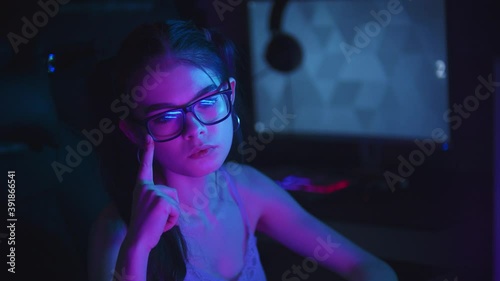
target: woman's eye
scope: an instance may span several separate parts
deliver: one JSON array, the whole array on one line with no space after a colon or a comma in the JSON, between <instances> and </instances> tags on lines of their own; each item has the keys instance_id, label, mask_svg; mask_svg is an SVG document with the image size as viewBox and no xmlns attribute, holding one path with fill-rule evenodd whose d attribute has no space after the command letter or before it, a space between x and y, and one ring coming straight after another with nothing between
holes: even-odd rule
<instances>
[{"instance_id":1,"label":"woman's eye","mask_svg":"<svg viewBox=\"0 0 500 281\"><path fill-rule=\"evenodd\" d=\"M217 102L219 98L219 97L215 96L217 97L212 97L201 100L200 103L201 106L212 106L217 103Z\"/></svg>"},{"instance_id":2,"label":"woman's eye","mask_svg":"<svg viewBox=\"0 0 500 281\"><path fill-rule=\"evenodd\" d=\"M154 122L157 123L166 123L174 121L179 117L180 113L176 112L168 112L154 119Z\"/></svg>"}]
</instances>

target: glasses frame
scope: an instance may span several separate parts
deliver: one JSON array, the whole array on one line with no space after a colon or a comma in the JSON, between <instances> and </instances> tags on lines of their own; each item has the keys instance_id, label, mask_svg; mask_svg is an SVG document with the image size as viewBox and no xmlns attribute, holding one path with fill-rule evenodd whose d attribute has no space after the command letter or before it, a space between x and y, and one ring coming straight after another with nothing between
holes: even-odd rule
<instances>
[{"instance_id":1,"label":"glasses frame","mask_svg":"<svg viewBox=\"0 0 500 281\"><path fill-rule=\"evenodd\" d=\"M220 90L217 92L210 95L199 98L193 101L182 107L166 110L142 120L139 121L146 129L155 142L164 142L172 140L178 137L185 131L186 115L190 111L199 123L208 126L217 124L227 119L231 114L233 110L233 106L231 98L233 91L229 79L227 79L227 83L230 89ZM200 101L221 94L226 95L229 102L229 109L227 115L219 120L215 122L211 122L207 123L200 120L193 110L194 106ZM149 122L154 119L159 117L170 111L177 111L181 109L182 115L182 129L176 134L172 137L165 139L157 139L152 133L149 127Z\"/></svg>"}]
</instances>

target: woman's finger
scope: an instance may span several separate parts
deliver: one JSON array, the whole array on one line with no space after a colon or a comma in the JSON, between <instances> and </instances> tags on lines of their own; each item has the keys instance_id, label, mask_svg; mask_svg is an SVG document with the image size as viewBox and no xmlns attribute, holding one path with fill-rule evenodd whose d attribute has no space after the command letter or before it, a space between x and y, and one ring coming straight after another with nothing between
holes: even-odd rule
<instances>
[{"instance_id":1,"label":"woman's finger","mask_svg":"<svg viewBox=\"0 0 500 281\"><path fill-rule=\"evenodd\" d=\"M143 148L144 150L141 161L138 176L138 184L142 186L143 185L147 185L154 184L153 177L153 169L154 147L154 142L150 135L147 133Z\"/></svg>"}]
</instances>

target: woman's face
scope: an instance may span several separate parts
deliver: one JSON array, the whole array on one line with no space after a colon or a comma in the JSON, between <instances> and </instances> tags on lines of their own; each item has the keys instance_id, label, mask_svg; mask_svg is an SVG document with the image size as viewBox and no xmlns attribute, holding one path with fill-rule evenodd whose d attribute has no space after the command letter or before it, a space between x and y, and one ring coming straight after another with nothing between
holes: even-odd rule
<instances>
[{"instance_id":1,"label":"woman's face","mask_svg":"<svg viewBox=\"0 0 500 281\"><path fill-rule=\"evenodd\" d=\"M178 137L165 142L155 142L154 158L163 170L167 169L168 171L186 176L197 177L206 175L216 170L222 165L228 154L232 143L233 131L232 120L230 116L222 122L212 125L204 125L197 120L191 111L185 115L184 124L184 129ZM209 74L194 66L179 64L166 73L162 73L160 77L146 93L145 97L138 105L133 114L137 119L142 120L165 111L182 107L194 101L222 90L228 89L227 81L219 81L216 75ZM230 78L231 88L232 88L231 101L234 102L235 79ZM141 140L135 140L139 145L147 133L146 129L141 129ZM199 153L192 154L205 147L209 149L204 149Z\"/></svg>"}]
</instances>

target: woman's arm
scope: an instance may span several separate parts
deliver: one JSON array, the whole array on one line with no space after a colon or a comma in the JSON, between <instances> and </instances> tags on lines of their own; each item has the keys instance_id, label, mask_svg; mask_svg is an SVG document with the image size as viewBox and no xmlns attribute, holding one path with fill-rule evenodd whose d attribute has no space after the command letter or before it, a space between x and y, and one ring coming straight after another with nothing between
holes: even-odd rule
<instances>
[{"instance_id":1,"label":"woman's arm","mask_svg":"<svg viewBox=\"0 0 500 281\"><path fill-rule=\"evenodd\" d=\"M122 272L115 270L116 262L119 254L120 248L126 236L126 225L120 217L114 204L109 204L101 213L93 224L89 234L89 248L87 256L88 260L88 273L90 281L100 281L121 280L117 278L122 276Z\"/></svg>"},{"instance_id":2,"label":"woman's arm","mask_svg":"<svg viewBox=\"0 0 500 281\"><path fill-rule=\"evenodd\" d=\"M130 239L126 237L123 242L119 252L117 261L116 263L115 272L120 274L121 279L115 279L118 281L146 280L147 272L147 266L148 262L149 252L146 248L136 244Z\"/></svg>"},{"instance_id":3,"label":"woman's arm","mask_svg":"<svg viewBox=\"0 0 500 281\"><path fill-rule=\"evenodd\" d=\"M119 215L115 205L110 203L102 212L92 226L89 237L88 268L89 281L133 281L146 280L146 275L149 252L145 248L135 244L127 235L127 226Z\"/></svg>"},{"instance_id":4,"label":"woman's arm","mask_svg":"<svg viewBox=\"0 0 500 281\"><path fill-rule=\"evenodd\" d=\"M243 165L243 169L247 183L252 189L252 205L260 207L257 229L273 238L295 252L339 274L348 280L357 281L393 281L398 280L394 271L385 262L364 250L307 212L284 190L272 180L257 170L248 166ZM292 271L283 273L282 280L292 280Z\"/></svg>"},{"instance_id":5,"label":"woman's arm","mask_svg":"<svg viewBox=\"0 0 500 281\"><path fill-rule=\"evenodd\" d=\"M109 281L108 276L105 271L113 267L112 280L129 281L145 281L147 277L147 268L150 251L157 245L163 233L169 230L177 223L180 213L177 191L173 188L162 185L155 185L153 181L153 169L154 143L151 137L147 135L144 147L144 151L136 185L133 191L132 210L130 222L128 227L121 219L116 208L112 205L109 211L99 218L91 236L92 249L89 255L91 266L90 272L96 272L93 280L104 280ZM99 263L103 263L105 268L100 267Z\"/></svg>"}]
</instances>

